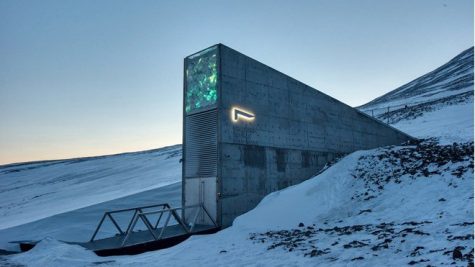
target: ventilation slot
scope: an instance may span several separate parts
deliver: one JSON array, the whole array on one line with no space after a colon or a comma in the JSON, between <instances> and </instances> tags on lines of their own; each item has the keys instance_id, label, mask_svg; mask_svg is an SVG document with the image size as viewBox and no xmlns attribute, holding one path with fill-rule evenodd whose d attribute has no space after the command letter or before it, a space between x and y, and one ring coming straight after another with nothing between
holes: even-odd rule
<instances>
[{"instance_id":1,"label":"ventilation slot","mask_svg":"<svg viewBox=\"0 0 475 267\"><path fill-rule=\"evenodd\" d=\"M217 109L208 111L184 117L186 121L185 124L185 176L187 178L210 177L217 177Z\"/></svg>"}]
</instances>

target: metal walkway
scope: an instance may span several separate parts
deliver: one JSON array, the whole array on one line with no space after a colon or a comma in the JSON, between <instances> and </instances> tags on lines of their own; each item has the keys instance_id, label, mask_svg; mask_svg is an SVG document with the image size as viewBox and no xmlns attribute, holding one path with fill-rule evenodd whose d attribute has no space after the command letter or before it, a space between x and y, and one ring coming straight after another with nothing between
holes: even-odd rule
<instances>
[{"instance_id":1,"label":"metal walkway","mask_svg":"<svg viewBox=\"0 0 475 267\"><path fill-rule=\"evenodd\" d=\"M66 242L64 243L79 245L93 251L99 256L122 255L131 255L154 250L170 247L184 241L192 235L207 234L217 232L220 228L210 215L203 205L197 205L173 208L167 203L148 206L110 211L104 213L89 242ZM110 221L116 231L115 235L101 238L97 238L106 221ZM26 251L34 247L39 241L18 241L22 251ZM185 212L190 215L191 220L187 220L188 224L180 215L181 211ZM125 227L118 222L128 221ZM146 228L139 229L139 224Z\"/></svg>"}]
</instances>

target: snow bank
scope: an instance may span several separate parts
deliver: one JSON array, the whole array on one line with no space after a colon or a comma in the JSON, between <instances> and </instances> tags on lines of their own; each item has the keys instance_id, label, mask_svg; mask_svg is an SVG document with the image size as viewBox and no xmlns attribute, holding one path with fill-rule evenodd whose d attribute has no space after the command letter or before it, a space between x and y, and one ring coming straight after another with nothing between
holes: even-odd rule
<instances>
[{"instance_id":1,"label":"snow bank","mask_svg":"<svg viewBox=\"0 0 475 267\"><path fill-rule=\"evenodd\" d=\"M270 194L263 199L257 207L244 215L237 218L232 225L236 228L257 231L264 231L270 229L279 229L293 227L297 226L301 222L308 223L320 220L331 214L333 216L343 216L352 210L352 200L346 197L355 190L355 186L363 186L350 179L350 173L359 157L368 152L359 151L347 156L335 165L318 176L294 186Z\"/></svg>"},{"instance_id":2,"label":"snow bank","mask_svg":"<svg viewBox=\"0 0 475 267\"><path fill-rule=\"evenodd\" d=\"M98 257L92 252L80 246L66 244L50 238L46 238L37 244L35 248L27 252L12 256L10 260L29 266L36 266L40 267L47 266L53 267L76 266L89 266L94 263L100 264L99 263L107 261L103 258Z\"/></svg>"}]
</instances>

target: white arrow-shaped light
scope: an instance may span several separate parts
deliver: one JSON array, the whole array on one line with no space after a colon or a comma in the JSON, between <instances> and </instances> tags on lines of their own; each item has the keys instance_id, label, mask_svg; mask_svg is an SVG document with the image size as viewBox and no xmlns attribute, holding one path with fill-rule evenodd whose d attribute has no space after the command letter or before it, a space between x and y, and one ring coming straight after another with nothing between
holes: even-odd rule
<instances>
[{"instance_id":1,"label":"white arrow-shaped light","mask_svg":"<svg viewBox=\"0 0 475 267\"><path fill-rule=\"evenodd\" d=\"M240 119L248 121L250 121L254 120L255 116L254 114L246 110L239 108L234 107L232 110L231 114L232 116L232 120L235 122L239 121Z\"/></svg>"}]
</instances>

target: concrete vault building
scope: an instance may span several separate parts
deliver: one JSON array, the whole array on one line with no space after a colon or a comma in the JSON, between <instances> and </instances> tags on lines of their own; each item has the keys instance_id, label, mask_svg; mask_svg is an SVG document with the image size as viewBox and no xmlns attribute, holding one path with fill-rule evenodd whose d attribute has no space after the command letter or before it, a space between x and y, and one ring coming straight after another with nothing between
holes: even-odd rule
<instances>
[{"instance_id":1,"label":"concrete vault building","mask_svg":"<svg viewBox=\"0 0 475 267\"><path fill-rule=\"evenodd\" d=\"M213 219L222 227L228 227L236 217L255 207L262 198L269 193L301 182L316 174L328 162L341 155L358 150L374 148L387 145L399 144L413 138L406 134L379 121L284 74L273 69L222 44L218 44L185 58L184 62L183 145L183 205L187 206L202 203ZM208 217L202 216L200 223L210 223ZM191 214L184 213L184 219L188 221Z\"/></svg>"}]
</instances>

